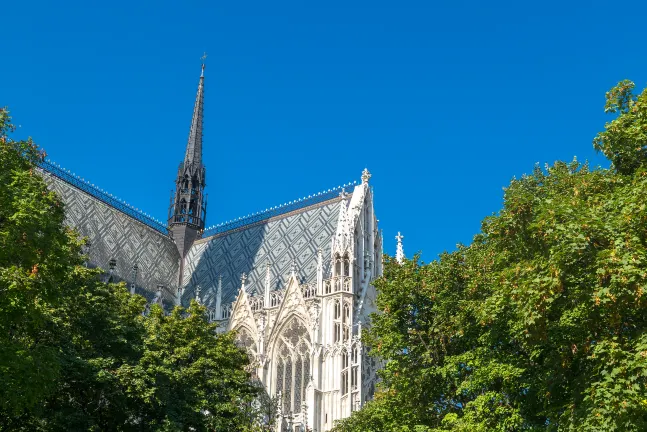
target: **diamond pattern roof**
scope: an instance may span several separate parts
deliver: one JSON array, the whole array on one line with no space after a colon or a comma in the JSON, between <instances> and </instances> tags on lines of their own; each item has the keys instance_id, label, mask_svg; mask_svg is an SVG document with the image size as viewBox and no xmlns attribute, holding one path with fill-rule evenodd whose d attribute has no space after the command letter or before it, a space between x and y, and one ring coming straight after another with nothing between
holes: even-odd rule
<instances>
[{"instance_id":1,"label":"diamond pattern roof","mask_svg":"<svg viewBox=\"0 0 647 432\"><path fill-rule=\"evenodd\" d=\"M324 273L329 266L331 242L336 230L340 201L339 197L253 224L222 233L196 242L188 253L184 272L185 298L195 296L195 287L200 286L204 303L208 306L214 307L218 280L222 275L222 305L233 301L240 287L242 274L247 273L246 290L250 293L261 293L264 288L265 275L267 262L271 263L271 285L273 289L280 289L287 280L294 260L296 264L297 274L303 282L311 283L316 281L317 249L322 248L324 261Z\"/></svg>"},{"instance_id":2,"label":"diamond pattern roof","mask_svg":"<svg viewBox=\"0 0 647 432\"><path fill-rule=\"evenodd\" d=\"M138 269L136 285L139 293L150 299L154 296L158 283L168 287L164 293L165 300L172 304L179 268L179 256L173 240L130 215L125 213L61 178L47 171L43 171L43 176L49 187L60 195L66 210L66 224L74 228L83 236L89 237L90 245L88 253L90 263L105 269L112 258L116 260L115 276L132 284L133 278L132 266L137 263Z\"/></svg>"}]
</instances>

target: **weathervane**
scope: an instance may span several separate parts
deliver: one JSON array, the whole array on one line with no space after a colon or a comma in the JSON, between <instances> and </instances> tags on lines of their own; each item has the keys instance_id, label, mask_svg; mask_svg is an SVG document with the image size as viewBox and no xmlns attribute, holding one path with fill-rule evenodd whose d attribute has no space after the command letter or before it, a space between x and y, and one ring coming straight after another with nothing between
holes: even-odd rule
<instances>
[{"instance_id":1,"label":"weathervane","mask_svg":"<svg viewBox=\"0 0 647 432\"><path fill-rule=\"evenodd\" d=\"M201 77L204 76L205 62L207 55L205 51L202 57L201 56L202 64L202 70Z\"/></svg>"}]
</instances>

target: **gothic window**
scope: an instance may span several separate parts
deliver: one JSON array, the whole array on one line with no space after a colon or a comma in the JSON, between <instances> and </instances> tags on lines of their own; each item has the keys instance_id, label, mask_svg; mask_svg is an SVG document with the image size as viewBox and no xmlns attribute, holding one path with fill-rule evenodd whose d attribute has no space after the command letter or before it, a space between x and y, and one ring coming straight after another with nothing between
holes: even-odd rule
<instances>
[{"instance_id":1,"label":"gothic window","mask_svg":"<svg viewBox=\"0 0 647 432\"><path fill-rule=\"evenodd\" d=\"M282 392L283 412L300 412L302 404L305 400L305 394L310 375L310 342L307 330L300 320L293 318L278 338L276 352L276 392Z\"/></svg>"},{"instance_id":2,"label":"gothic window","mask_svg":"<svg viewBox=\"0 0 647 432\"><path fill-rule=\"evenodd\" d=\"M346 302L344 302L343 311L343 341L348 341L350 338L351 327L350 310L350 305Z\"/></svg>"},{"instance_id":3,"label":"gothic window","mask_svg":"<svg viewBox=\"0 0 647 432\"><path fill-rule=\"evenodd\" d=\"M342 271L341 269L342 263L342 261L339 255L337 254L335 254L335 276L337 276L341 275Z\"/></svg>"},{"instance_id":4,"label":"gothic window","mask_svg":"<svg viewBox=\"0 0 647 432\"><path fill-rule=\"evenodd\" d=\"M343 266L343 275L347 277L350 276L350 263L348 255L344 255Z\"/></svg>"},{"instance_id":5,"label":"gothic window","mask_svg":"<svg viewBox=\"0 0 647 432\"><path fill-rule=\"evenodd\" d=\"M254 359L257 352L257 348L256 344L254 340L251 336L248 330L244 328L239 328L236 332L236 345L245 350L248 354L250 358L250 364L248 370L255 376L256 372L255 370Z\"/></svg>"},{"instance_id":6,"label":"gothic window","mask_svg":"<svg viewBox=\"0 0 647 432\"><path fill-rule=\"evenodd\" d=\"M341 304L339 300L334 300L334 311L333 332L334 342L337 342L341 340L342 326L341 320L342 316Z\"/></svg>"},{"instance_id":7,"label":"gothic window","mask_svg":"<svg viewBox=\"0 0 647 432\"><path fill-rule=\"evenodd\" d=\"M357 389L358 381L358 370L359 370L357 366L356 366L352 368L351 373L351 388L352 390L356 390Z\"/></svg>"},{"instance_id":8,"label":"gothic window","mask_svg":"<svg viewBox=\"0 0 647 432\"><path fill-rule=\"evenodd\" d=\"M341 391L342 395L344 395L348 393L348 371L347 369L343 371L342 370L341 383Z\"/></svg>"},{"instance_id":9,"label":"gothic window","mask_svg":"<svg viewBox=\"0 0 647 432\"><path fill-rule=\"evenodd\" d=\"M191 181L191 194L193 195L197 193L197 188L199 185L199 183L197 177L193 177Z\"/></svg>"},{"instance_id":10,"label":"gothic window","mask_svg":"<svg viewBox=\"0 0 647 432\"><path fill-rule=\"evenodd\" d=\"M236 331L237 336L236 339L236 344L240 347L245 349L248 353L252 354L256 354L257 349L255 343L253 339L250 335L247 329L241 328Z\"/></svg>"}]
</instances>

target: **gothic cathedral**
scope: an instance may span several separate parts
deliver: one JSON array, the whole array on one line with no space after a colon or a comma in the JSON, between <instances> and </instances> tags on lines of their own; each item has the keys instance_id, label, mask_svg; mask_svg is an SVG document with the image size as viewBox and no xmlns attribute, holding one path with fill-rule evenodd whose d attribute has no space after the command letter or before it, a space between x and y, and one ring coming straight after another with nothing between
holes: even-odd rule
<instances>
[{"instance_id":1,"label":"gothic cathedral","mask_svg":"<svg viewBox=\"0 0 647 432\"><path fill-rule=\"evenodd\" d=\"M369 325L369 315L375 311L376 292L371 282L382 273L382 237L373 208L373 194L368 169L362 172L361 181L335 188L226 223L207 228L206 170L202 160L202 136L204 93L204 64L198 88L185 155L178 169L166 224L158 221L50 161L42 163L42 174L52 189L59 193L66 205L67 223L89 238L87 249L89 265L104 268L114 279L126 281L130 290L166 307L186 305L194 298L207 307L210 321L219 321L223 330L233 330L252 358L255 377L261 380L269 395L279 395L280 420L277 431L330 431L334 421L348 416L372 398L376 382L376 364L366 353L360 339L363 328ZM398 255L403 255L399 235Z\"/></svg>"}]
</instances>

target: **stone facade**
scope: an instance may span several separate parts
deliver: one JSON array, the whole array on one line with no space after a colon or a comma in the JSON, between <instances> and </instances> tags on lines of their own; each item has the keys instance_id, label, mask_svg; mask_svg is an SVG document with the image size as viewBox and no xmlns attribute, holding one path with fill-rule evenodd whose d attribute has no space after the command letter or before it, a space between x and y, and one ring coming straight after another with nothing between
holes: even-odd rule
<instances>
[{"instance_id":1,"label":"stone facade","mask_svg":"<svg viewBox=\"0 0 647 432\"><path fill-rule=\"evenodd\" d=\"M269 395L280 395L280 419L277 430L329 430L337 420L348 416L373 396L376 382L376 367L360 340L362 329L369 325L369 315L375 311L376 292L371 282L382 274L382 237L373 208L373 191L369 184L370 173L365 169L358 185L336 189L205 231L206 204L203 200L205 171L202 162L202 115L204 79L201 75L185 160L180 164L167 227L50 162L41 164L42 175L51 188L60 194L66 207L67 223L89 238L89 265L105 268L116 279L125 280L134 291L168 307L195 299L207 307L210 320L222 322L221 329L236 331L239 343L250 352L256 377L263 382Z\"/></svg>"},{"instance_id":2,"label":"stone facade","mask_svg":"<svg viewBox=\"0 0 647 432\"><path fill-rule=\"evenodd\" d=\"M224 328L237 332L240 343L246 347L252 356L257 376L271 395L280 395L282 430L288 430L288 425L308 427L318 431L328 431L336 420L346 417L373 396L376 380L376 367L360 341L362 329L369 324L369 314L375 311L375 290L370 282L382 272L382 240L374 213L372 194L366 170L364 180L352 193L325 205L332 208L337 218L333 235L305 238L308 259L312 248L318 251L300 267L297 259L274 267L270 248L259 261L260 265L251 271L256 275L254 285L249 286L247 276L243 274L235 301L230 305L220 303L228 294L220 278L213 289L216 293L212 318L224 322ZM283 235L277 238L286 243L287 251L303 238ZM194 267L190 266L184 277L187 282ZM297 219L306 215L308 211L290 217Z\"/></svg>"}]
</instances>

